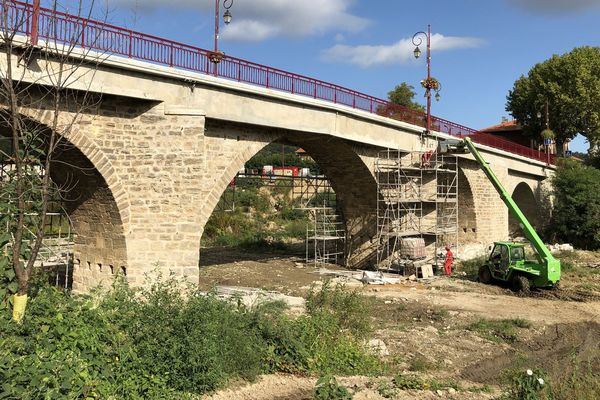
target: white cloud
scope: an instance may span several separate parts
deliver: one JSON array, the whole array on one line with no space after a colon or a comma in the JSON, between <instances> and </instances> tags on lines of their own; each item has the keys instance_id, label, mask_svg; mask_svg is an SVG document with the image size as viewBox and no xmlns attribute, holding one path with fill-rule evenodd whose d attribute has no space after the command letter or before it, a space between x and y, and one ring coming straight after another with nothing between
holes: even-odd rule
<instances>
[{"instance_id":1,"label":"white cloud","mask_svg":"<svg viewBox=\"0 0 600 400\"><path fill-rule=\"evenodd\" d=\"M600 0L509 0L507 1L515 6L526 10L532 13L540 14L559 13L572 13L584 11L596 7L600 7Z\"/></svg>"},{"instance_id":2,"label":"white cloud","mask_svg":"<svg viewBox=\"0 0 600 400\"><path fill-rule=\"evenodd\" d=\"M322 57L325 61L334 62L343 62L357 65L363 67L370 67L375 65L396 64L400 64L407 63L414 58L413 53L414 47L411 38L407 38L390 45L365 45L351 46L339 44L323 51ZM440 51L467 48L475 48L483 45L483 40L470 37L460 37L444 36L440 34L432 34L431 39L431 45L432 51ZM426 51L425 46L420 46L424 57Z\"/></svg>"},{"instance_id":3,"label":"white cloud","mask_svg":"<svg viewBox=\"0 0 600 400\"><path fill-rule=\"evenodd\" d=\"M329 32L357 32L366 28L370 21L350 13L349 8L355 0L234 0L230 10L233 15L233 22L227 26L222 26L221 38L230 40L247 41L258 41L278 36L301 37ZM150 11L159 7L184 8L206 12L214 11L214 0L110 0L111 4L123 6L133 7L141 11Z\"/></svg>"}]
</instances>

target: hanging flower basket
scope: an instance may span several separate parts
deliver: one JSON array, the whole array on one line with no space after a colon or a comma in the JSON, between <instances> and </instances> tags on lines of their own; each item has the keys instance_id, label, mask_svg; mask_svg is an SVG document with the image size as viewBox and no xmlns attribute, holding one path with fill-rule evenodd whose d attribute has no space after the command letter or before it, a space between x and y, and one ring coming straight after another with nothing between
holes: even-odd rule
<instances>
[{"instance_id":1,"label":"hanging flower basket","mask_svg":"<svg viewBox=\"0 0 600 400\"><path fill-rule=\"evenodd\" d=\"M440 85L439 81L435 78L431 77L432 78L421 80L421 82L420 82L423 88L436 91L440 89Z\"/></svg>"},{"instance_id":2,"label":"hanging flower basket","mask_svg":"<svg viewBox=\"0 0 600 400\"><path fill-rule=\"evenodd\" d=\"M544 129L541 133L542 138L545 139L554 139L555 137L555 133L550 129Z\"/></svg>"},{"instance_id":3,"label":"hanging flower basket","mask_svg":"<svg viewBox=\"0 0 600 400\"><path fill-rule=\"evenodd\" d=\"M209 57L209 60L214 63L217 64L223 59L225 54L223 52L219 51L217 52L211 52L208 57Z\"/></svg>"}]
</instances>

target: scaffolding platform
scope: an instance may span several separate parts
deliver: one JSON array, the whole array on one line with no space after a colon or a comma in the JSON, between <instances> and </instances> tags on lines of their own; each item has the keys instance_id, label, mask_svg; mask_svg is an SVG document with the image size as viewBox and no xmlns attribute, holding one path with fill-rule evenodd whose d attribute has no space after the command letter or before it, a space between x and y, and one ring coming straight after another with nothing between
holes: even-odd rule
<instances>
[{"instance_id":1,"label":"scaffolding platform","mask_svg":"<svg viewBox=\"0 0 600 400\"><path fill-rule=\"evenodd\" d=\"M405 270L404 266L413 265L417 268L424 264L423 260L416 261L401 257L401 244L404 239L412 237L424 239L428 254L427 261L437 265L440 250L449 245L455 251L458 244L458 165L456 156L437 153L433 151L424 151L406 152L390 149L386 149L378 154L375 164L375 171L378 194L377 225L377 268L389 270Z\"/></svg>"},{"instance_id":2,"label":"scaffolding platform","mask_svg":"<svg viewBox=\"0 0 600 400\"><path fill-rule=\"evenodd\" d=\"M341 264L345 257L345 241L346 237L345 228L341 215L338 214L335 208L329 207L325 205L321 207L305 208L309 214L310 223L307 225L306 236L306 263L321 264Z\"/></svg>"}]
</instances>

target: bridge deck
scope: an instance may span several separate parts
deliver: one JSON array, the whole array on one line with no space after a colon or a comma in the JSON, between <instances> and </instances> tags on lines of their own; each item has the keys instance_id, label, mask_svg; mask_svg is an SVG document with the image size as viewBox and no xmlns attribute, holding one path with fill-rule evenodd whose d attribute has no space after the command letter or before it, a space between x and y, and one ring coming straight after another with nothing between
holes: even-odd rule
<instances>
[{"instance_id":1,"label":"bridge deck","mask_svg":"<svg viewBox=\"0 0 600 400\"><path fill-rule=\"evenodd\" d=\"M146 34L97 21L45 8L40 8L37 26L38 37L50 41L68 44L102 52L189 70L201 73L331 102L374 113L422 127L426 125L425 114L370 95L330 83L219 53ZM487 134L479 133L474 129L432 115L431 122L432 130L460 137L469 136L476 142L540 161L554 163L553 155L549 157L546 153ZM8 2L0 13L5 13L15 32L30 36L32 29L34 12L33 5L19 1Z\"/></svg>"}]
</instances>

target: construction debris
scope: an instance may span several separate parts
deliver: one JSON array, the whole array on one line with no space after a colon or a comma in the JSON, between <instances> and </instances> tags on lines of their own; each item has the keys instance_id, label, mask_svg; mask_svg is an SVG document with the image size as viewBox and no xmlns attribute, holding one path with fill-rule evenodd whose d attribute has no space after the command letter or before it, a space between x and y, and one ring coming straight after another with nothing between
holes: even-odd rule
<instances>
[{"instance_id":1,"label":"construction debris","mask_svg":"<svg viewBox=\"0 0 600 400\"><path fill-rule=\"evenodd\" d=\"M325 275L332 276L337 282L348 284L359 283L371 285L405 284L410 281L417 281L417 276L413 274L407 277L395 274L384 273L380 271L365 271L361 270L353 271L349 271L331 270L322 268L317 272L321 275ZM425 276L432 279L433 275L429 276ZM428 268L431 272L431 267Z\"/></svg>"},{"instance_id":2,"label":"construction debris","mask_svg":"<svg viewBox=\"0 0 600 400\"><path fill-rule=\"evenodd\" d=\"M262 290L263 289L228 286L216 286L216 295L220 298L228 300L236 300L247 307L252 307L265 302L274 301L281 301L288 305L293 313L300 313L304 311L305 303L304 298L300 297L288 296L278 292Z\"/></svg>"},{"instance_id":3,"label":"construction debris","mask_svg":"<svg viewBox=\"0 0 600 400\"><path fill-rule=\"evenodd\" d=\"M395 284L401 280L398 278L385 277L383 273L378 271L362 271L362 276L360 281L367 284L379 285L390 284Z\"/></svg>"},{"instance_id":4,"label":"construction debris","mask_svg":"<svg viewBox=\"0 0 600 400\"><path fill-rule=\"evenodd\" d=\"M573 245L567 243L565 244L560 244L548 245L549 250L553 253L563 251L574 251L574 249Z\"/></svg>"}]
</instances>

